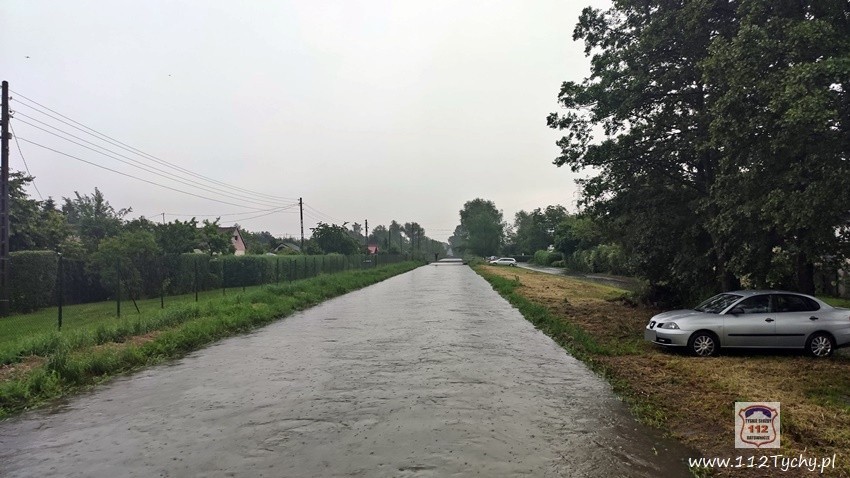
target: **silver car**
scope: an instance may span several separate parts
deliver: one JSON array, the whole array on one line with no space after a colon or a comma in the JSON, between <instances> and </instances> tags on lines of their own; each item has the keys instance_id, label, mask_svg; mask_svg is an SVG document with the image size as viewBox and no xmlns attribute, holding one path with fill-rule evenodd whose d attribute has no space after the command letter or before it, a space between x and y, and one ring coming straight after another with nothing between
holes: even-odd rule
<instances>
[{"instance_id":1,"label":"silver car","mask_svg":"<svg viewBox=\"0 0 850 478\"><path fill-rule=\"evenodd\" d=\"M498 259L489 261L489 264L494 265L501 265L514 266L514 268L517 264L517 261L513 258L500 258Z\"/></svg>"},{"instance_id":2,"label":"silver car","mask_svg":"<svg viewBox=\"0 0 850 478\"><path fill-rule=\"evenodd\" d=\"M723 293L706 300L694 309L672 311L659 314L651 318L644 331L644 339L665 347L686 347L688 351L697 356L712 356L717 354L720 348L769 348L802 349L813 357L829 357L836 348L850 345L850 310L833 307L816 298L798 293L781 291L755 291L749 290Z\"/></svg>"}]
</instances>

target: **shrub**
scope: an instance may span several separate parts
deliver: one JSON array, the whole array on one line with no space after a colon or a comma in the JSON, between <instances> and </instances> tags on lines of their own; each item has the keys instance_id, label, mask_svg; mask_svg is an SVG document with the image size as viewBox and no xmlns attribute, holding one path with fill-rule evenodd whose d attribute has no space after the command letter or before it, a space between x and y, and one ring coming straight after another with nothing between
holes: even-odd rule
<instances>
[{"instance_id":1,"label":"shrub","mask_svg":"<svg viewBox=\"0 0 850 478\"><path fill-rule=\"evenodd\" d=\"M549 252L544 250L540 250L535 252L530 262L540 265L548 265L548 260Z\"/></svg>"}]
</instances>

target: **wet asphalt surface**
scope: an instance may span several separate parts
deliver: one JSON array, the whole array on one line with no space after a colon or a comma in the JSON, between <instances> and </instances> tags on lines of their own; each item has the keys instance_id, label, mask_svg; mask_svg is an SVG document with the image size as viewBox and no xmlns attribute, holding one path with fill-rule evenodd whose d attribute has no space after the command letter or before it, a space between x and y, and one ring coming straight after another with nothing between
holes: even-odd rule
<instances>
[{"instance_id":1,"label":"wet asphalt surface","mask_svg":"<svg viewBox=\"0 0 850 478\"><path fill-rule=\"evenodd\" d=\"M555 275L565 276L577 279L606 285L626 290L635 291L639 286L639 281L632 279L602 274L569 273L566 269L553 267L543 266L527 263L518 263L517 266L529 270Z\"/></svg>"},{"instance_id":2,"label":"wet asphalt surface","mask_svg":"<svg viewBox=\"0 0 850 478\"><path fill-rule=\"evenodd\" d=\"M176 361L115 380L87 394L0 423L0 476L144 477L223 476L310 477L390 476L409 477L473 476L664 477L689 476L682 459L693 454L635 422L607 384L536 329L467 266L433 264L333 300L246 335L228 339Z\"/></svg>"}]
</instances>

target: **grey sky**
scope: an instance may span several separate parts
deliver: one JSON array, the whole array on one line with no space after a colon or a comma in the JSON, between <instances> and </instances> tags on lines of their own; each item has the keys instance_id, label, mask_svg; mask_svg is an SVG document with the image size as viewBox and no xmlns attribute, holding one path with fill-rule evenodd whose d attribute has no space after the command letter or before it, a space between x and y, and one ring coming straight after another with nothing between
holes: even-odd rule
<instances>
[{"instance_id":1,"label":"grey sky","mask_svg":"<svg viewBox=\"0 0 850 478\"><path fill-rule=\"evenodd\" d=\"M581 44L571 41L572 31L582 7L601 1L316 1L262 2L101 0L73 1L5 0L0 25L0 79L8 80L13 90L120 141L189 170L246 189L288 198L302 197L308 206L305 229L320 219L387 225L391 220L420 222L430 237L445 241L458 221L458 211L465 201L478 197L493 200L511 222L515 211L559 203L575 210L574 174L550 164L558 152L554 142L560 135L546 127L545 115L557 109L556 96L562 80L583 78L588 71ZM249 230L298 235L297 208L253 219L248 207L263 210L275 207L226 197L234 206L188 196L130 179L21 142L21 148L42 195L56 198L101 189L115 208L133 206L134 214L161 220L159 213L198 215L241 214L222 217L223 224L238 222ZM123 172L205 196L213 194L151 175L52 136L23 123L32 120L19 114L12 122L18 136ZM13 101L13 109L84 137L78 132ZM24 169L14 142L10 161L13 169ZM283 207L293 201L275 201Z\"/></svg>"}]
</instances>

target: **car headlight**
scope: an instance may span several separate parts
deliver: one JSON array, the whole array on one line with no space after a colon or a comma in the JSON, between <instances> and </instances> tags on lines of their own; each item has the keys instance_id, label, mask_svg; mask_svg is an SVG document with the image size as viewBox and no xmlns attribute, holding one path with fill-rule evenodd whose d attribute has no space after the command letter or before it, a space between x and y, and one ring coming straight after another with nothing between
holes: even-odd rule
<instances>
[{"instance_id":1,"label":"car headlight","mask_svg":"<svg viewBox=\"0 0 850 478\"><path fill-rule=\"evenodd\" d=\"M659 328L666 329L679 329L679 326L674 322L668 322L666 323L662 323L659 327Z\"/></svg>"}]
</instances>

